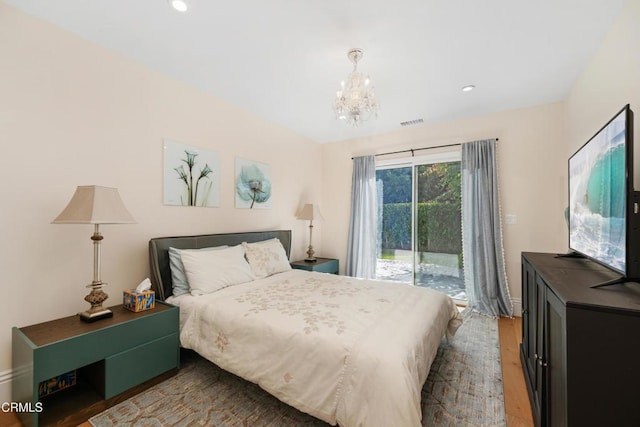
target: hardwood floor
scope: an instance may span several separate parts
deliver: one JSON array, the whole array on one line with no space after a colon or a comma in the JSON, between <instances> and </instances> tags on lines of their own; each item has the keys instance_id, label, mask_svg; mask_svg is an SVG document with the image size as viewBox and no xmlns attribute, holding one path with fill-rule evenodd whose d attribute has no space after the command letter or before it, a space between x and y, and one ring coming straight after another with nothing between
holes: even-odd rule
<instances>
[{"instance_id":1,"label":"hardwood floor","mask_svg":"<svg viewBox=\"0 0 640 427\"><path fill-rule=\"evenodd\" d=\"M501 363L503 375L503 382L507 427L533 427L533 422L532 413L519 354L519 346L521 342L522 332L522 317L510 318L499 318L499 329L501 352Z\"/></svg>"},{"instance_id":2,"label":"hardwood floor","mask_svg":"<svg viewBox=\"0 0 640 427\"><path fill-rule=\"evenodd\" d=\"M500 318L499 323L499 329L501 352L501 358L507 427L533 427L532 415L520 360L519 353L519 345L521 341L522 318ZM0 427L19 427L20 423L14 414L0 412ZM89 422L81 424L81 427L90 427Z\"/></svg>"}]
</instances>

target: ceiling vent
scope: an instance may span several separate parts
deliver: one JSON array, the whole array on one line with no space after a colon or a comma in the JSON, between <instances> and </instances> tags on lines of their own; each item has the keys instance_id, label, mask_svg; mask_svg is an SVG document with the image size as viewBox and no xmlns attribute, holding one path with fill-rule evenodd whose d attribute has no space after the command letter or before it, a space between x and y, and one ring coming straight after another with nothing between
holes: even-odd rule
<instances>
[{"instance_id":1,"label":"ceiling vent","mask_svg":"<svg viewBox=\"0 0 640 427\"><path fill-rule=\"evenodd\" d=\"M416 120L405 121L400 123L400 125L404 127L409 126L411 126L419 124L424 123L424 120L422 119L414 119Z\"/></svg>"}]
</instances>

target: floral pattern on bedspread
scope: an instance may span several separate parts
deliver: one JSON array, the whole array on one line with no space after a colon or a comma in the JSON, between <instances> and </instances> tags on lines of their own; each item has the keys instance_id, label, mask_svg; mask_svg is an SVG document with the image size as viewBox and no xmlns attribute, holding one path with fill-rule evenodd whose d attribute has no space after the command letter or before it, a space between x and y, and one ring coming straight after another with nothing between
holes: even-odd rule
<instances>
[{"instance_id":1,"label":"floral pattern on bedspread","mask_svg":"<svg viewBox=\"0 0 640 427\"><path fill-rule=\"evenodd\" d=\"M229 341L225 334L223 332L219 332L216 340L216 344L218 348L221 352L224 352L226 347L229 343Z\"/></svg>"},{"instance_id":2,"label":"floral pattern on bedspread","mask_svg":"<svg viewBox=\"0 0 640 427\"><path fill-rule=\"evenodd\" d=\"M260 292L249 291L235 298L236 302L250 306L244 316L249 316L268 311L277 312L285 316L301 318L306 326L303 328L304 334L319 333L321 326L332 330L337 334L345 333L346 326L346 319L340 319L339 315L346 305L353 306L356 299L365 297L367 293L376 288L354 280L347 280L338 276L328 275L308 277L301 281L292 282L289 278L260 289ZM383 309L382 305L390 303L387 298L378 298L374 300L381 305L375 309L362 307L357 307L358 311L365 315L372 315Z\"/></svg>"}]
</instances>

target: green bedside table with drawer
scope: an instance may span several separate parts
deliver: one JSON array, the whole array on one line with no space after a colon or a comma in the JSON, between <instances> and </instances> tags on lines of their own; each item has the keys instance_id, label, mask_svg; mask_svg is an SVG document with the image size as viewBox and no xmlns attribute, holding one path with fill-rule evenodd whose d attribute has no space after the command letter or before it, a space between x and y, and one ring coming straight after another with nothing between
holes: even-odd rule
<instances>
[{"instance_id":1,"label":"green bedside table with drawer","mask_svg":"<svg viewBox=\"0 0 640 427\"><path fill-rule=\"evenodd\" d=\"M127 310L121 305L110 307L114 314L112 318L105 319L90 323L82 322L77 315L12 330L13 382L13 400L35 408L42 407L41 413L36 410L17 414L25 426L50 425L78 425L92 416L177 373L179 366L179 308L162 302L157 302L154 309L136 313ZM41 383L75 370L76 384L44 397L38 397Z\"/></svg>"},{"instance_id":2,"label":"green bedside table with drawer","mask_svg":"<svg viewBox=\"0 0 640 427\"><path fill-rule=\"evenodd\" d=\"M338 259L326 258L317 258L316 262L307 262L303 260L291 262L292 268L297 269L320 272L335 274L338 274L339 268L339 263Z\"/></svg>"}]
</instances>

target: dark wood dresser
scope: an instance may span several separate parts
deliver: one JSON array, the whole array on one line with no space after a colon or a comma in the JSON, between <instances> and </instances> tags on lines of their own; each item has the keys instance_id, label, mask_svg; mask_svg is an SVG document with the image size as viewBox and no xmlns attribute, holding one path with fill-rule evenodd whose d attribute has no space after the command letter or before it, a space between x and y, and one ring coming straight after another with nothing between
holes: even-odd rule
<instances>
[{"instance_id":1,"label":"dark wood dresser","mask_svg":"<svg viewBox=\"0 0 640 427\"><path fill-rule=\"evenodd\" d=\"M521 357L536 426L640 426L639 396L640 382L640 283L624 283L596 289L591 287L620 276L593 261L582 258L568 258L546 253L522 253L522 266L523 334L521 348Z\"/></svg>"}]
</instances>

